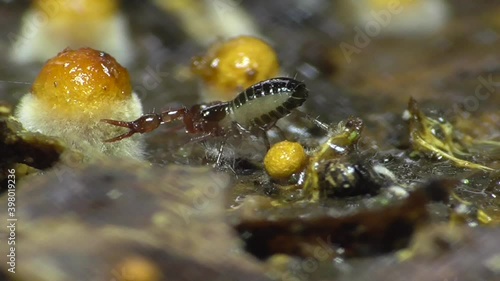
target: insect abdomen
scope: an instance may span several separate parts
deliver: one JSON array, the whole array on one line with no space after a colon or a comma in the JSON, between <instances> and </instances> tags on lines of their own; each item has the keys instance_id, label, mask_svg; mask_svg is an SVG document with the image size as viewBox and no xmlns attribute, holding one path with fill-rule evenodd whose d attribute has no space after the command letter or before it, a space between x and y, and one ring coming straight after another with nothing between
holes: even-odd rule
<instances>
[{"instance_id":1,"label":"insect abdomen","mask_svg":"<svg viewBox=\"0 0 500 281\"><path fill-rule=\"evenodd\" d=\"M247 128L254 126L265 127L272 124L281 118L289 114L294 109L302 105L308 96L308 91L304 83L290 78L274 78L256 84L247 89L236 97L231 103L229 117L234 121Z\"/></svg>"}]
</instances>

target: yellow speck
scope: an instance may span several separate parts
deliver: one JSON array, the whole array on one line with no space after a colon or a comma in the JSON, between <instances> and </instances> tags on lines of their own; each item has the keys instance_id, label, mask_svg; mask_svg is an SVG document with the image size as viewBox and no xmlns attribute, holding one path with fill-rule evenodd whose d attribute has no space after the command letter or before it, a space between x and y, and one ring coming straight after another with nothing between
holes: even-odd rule
<instances>
[{"instance_id":1,"label":"yellow speck","mask_svg":"<svg viewBox=\"0 0 500 281\"><path fill-rule=\"evenodd\" d=\"M116 275L117 279L121 281L129 280L142 281L157 281L161 280L162 275L158 267L149 260L142 257L136 256L128 257L123 261L119 265L114 271L114 275Z\"/></svg>"},{"instance_id":2,"label":"yellow speck","mask_svg":"<svg viewBox=\"0 0 500 281\"><path fill-rule=\"evenodd\" d=\"M267 172L272 178L277 179L285 179L289 177L293 174L299 172L305 165L307 161L307 156L304 149L300 143L287 141L283 141L276 144L270 149L265 157L264 162L265 168Z\"/></svg>"},{"instance_id":3,"label":"yellow speck","mask_svg":"<svg viewBox=\"0 0 500 281\"><path fill-rule=\"evenodd\" d=\"M491 207L487 207L483 209L479 209L477 212L477 218L478 220L482 225L495 226L500 224L500 210L497 208Z\"/></svg>"},{"instance_id":4,"label":"yellow speck","mask_svg":"<svg viewBox=\"0 0 500 281\"><path fill-rule=\"evenodd\" d=\"M11 114L12 110L12 109L9 105L0 103L0 116L9 116Z\"/></svg>"}]
</instances>

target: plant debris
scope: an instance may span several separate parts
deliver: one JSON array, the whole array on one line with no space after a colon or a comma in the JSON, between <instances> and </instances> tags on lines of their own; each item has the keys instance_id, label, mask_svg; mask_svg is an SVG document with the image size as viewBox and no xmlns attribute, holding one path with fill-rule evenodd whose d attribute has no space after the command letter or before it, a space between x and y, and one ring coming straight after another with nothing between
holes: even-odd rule
<instances>
[{"instance_id":1,"label":"plant debris","mask_svg":"<svg viewBox=\"0 0 500 281\"><path fill-rule=\"evenodd\" d=\"M9 114L0 116L0 154L2 157L0 164L2 170L15 164L22 163L37 169L47 169L55 165L59 160L65 149L64 145L56 139L37 133L32 133L23 129L22 124Z\"/></svg>"},{"instance_id":2,"label":"plant debris","mask_svg":"<svg viewBox=\"0 0 500 281\"><path fill-rule=\"evenodd\" d=\"M492 168L466 160L465 157L471 157L472 155L469 151L469 146L463 140L466 138L463 136L459 137L453 126L443 118L434 119L427 116L420 110L415 99L410 98L408 107L410 127L410 140L414 150L428 154L438 159L445 158L449 160L458 167L477 169L488 171L493 171ZM496 144L500 147L500 143Z\"/></svg>"}]
</instances>

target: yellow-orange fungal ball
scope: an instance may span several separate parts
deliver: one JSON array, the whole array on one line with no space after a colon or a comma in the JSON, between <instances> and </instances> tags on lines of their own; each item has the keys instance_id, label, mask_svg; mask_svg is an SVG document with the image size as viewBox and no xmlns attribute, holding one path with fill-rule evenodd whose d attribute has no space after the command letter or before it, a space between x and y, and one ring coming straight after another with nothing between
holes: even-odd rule
<instances>
[{"instance_id":1,"label":"yellow-orange fungal ball","mask_svg":"<svg viewBox=\"0 0 500 281\"><path fill-rule=\"evenodd\" d=\"M133 93L128 71L124 68L111 56L103 52L88 48L83 48L76 50L66 49L47 62L33 84L31 92L22 97L16 109L15 115L22 124L26 130L56 137L63 141L68 147L84 156L81 161L91 161L109 156L143 159L144 153L144 145L141 137L137 136L115 143L107 143L103 141L124 132L125 128L111 126L100 121L102 119L127 120L133 120L142 115L142 105L137 95Z\"/></svg>"},{"instance_id":2,"label":"yellow-orange fungal ball","mask_svg":"<svg viewBox=\"0 0 500 281\"><path fill-rule=\"evenodd\" d=\"M214 44L203 57L194 58L192 64L192 72L202 77L202 78L207 85L214 88L215 92L219 93L218 97L213 99L230 100L240 91L258 82L277 76L280 69L277 55L273 48L263 40L254 37L246 36L241 36L236 38Z\"/></svg>"},{"instance_id":3,"label":"yellow-orange fungal ball","mask_svg":"<svg viewBox=\"0 0 500 281\"><path fill-rule=\"evenodd\" d=\"M300 143L287 141L282 141L272 146L266 155L264 159L264 163L266 171L272 178L277 179L284 179L288 178L295 173L299 172L305 165L307 161L307 155L303 147Z\"/></svg>"},{"instance_id":4,"label":"yellow-orange fungal ball","mask_svg":"<svg viewBox=\"0 0 500 281\"><path fill-rule=\"evenodd\" d=\"M32 93L37 99L43 102L52 110L64 115L95 116L105 115L109 108L117 103L131 98L132 88L128 71L124 68L109 54L88 48L83 48L76 50L66 49L47 62L33 84Z\"/></svg>"}]
</instances>

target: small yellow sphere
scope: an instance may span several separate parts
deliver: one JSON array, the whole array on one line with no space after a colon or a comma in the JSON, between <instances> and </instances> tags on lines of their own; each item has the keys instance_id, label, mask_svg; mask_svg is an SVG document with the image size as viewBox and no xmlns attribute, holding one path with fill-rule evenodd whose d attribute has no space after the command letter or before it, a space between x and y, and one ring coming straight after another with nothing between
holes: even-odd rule
<instances>
[{"instance_id":1,"label":"small yellow sphere","mask_svg":"<svg viewBox=\"0 0 500 281\"><path fill-rule=\"evenodd\" d=\"M265 168L267 172L272 178L277 179L285 179L289 177L293 174L299 172L305 165L307 161L307 156L304 149L300 143L287 141L283 141L273 145L266 155L264 161Z\"/></svg>"},{"instance_id":2,"label":"small yellow sphere","mask_svg":"<svg viewBox=\"0 0 500 281\"><path fill-rule=\"evenodd\" d=\"M241 91L261 81L269 79L276 76L279 72L279 64L277 54L271 46L262 40L254 37L246 36L241 36L221 43L214 44L203 57L197 57L193 59L192 66L193 73L200 76L208 86L212 87L219 95L213 99L230 100Z\"/></svg>"}]
</instances>

